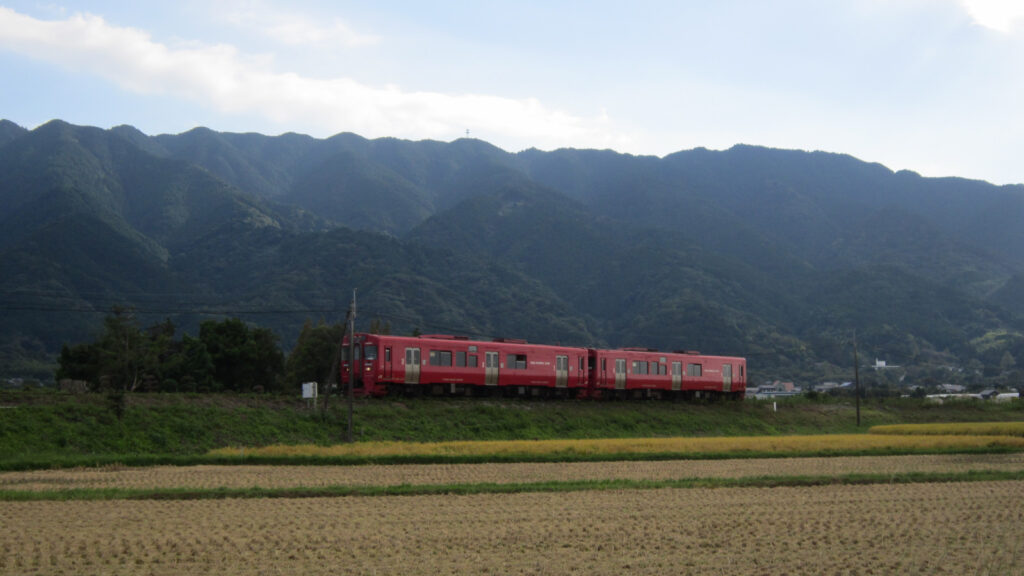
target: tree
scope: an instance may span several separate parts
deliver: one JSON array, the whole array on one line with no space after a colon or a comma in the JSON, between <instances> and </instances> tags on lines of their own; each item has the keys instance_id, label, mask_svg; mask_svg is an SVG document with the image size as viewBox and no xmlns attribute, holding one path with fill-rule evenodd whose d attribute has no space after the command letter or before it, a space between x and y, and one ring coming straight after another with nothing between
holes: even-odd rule
<instances>
[{"instance_id":1,"label":"tree","mask_svg":"<svg viewBox=\"0 0 1024 576\"><path fill-rule=\"evenodd\" d=\"M337 351L346 328L340 324L328 325L321 320L315 327L309 320L304 325L294 348L288 357L285 370L285 390L296 389L304 382L316 381L325 385L332 374L337 378Z\"/></svg>"},{"instance_id":2,"label":"tree","mask_svg":"<svg viewBox=\"0 0 1024 576\"><path fill-rule=\"evenodd\" d=\"M281 378L284 368L284 356L278 345L278 336L266 328L255 328L250 335L255 357L253 368L254 373L252 384L254 389L266 391L281 391Z\"/></svg>"},{"instance_id":3,"label":"tree","mask_svg":"<svg viewBox=\"0 0 1024 576\"><path fill-rule=\"evenodd\" d=\"M166 392L206 392L212 389L214 365L211 357L204 344L201 340L185 334L180 342L172 342L170 353L162 363L163 378L160 390Z\"/></svg>"},{"instance_id":4,"label":"tree","mask_svg":"<svg viewBox=\"0 0 1024 576\"><path fill-rule=\"evenodd\" d=\"M122 394L135 391L141 383L143 374L148 370L155 371L158 361L158 356L150 338L139 328L133 309L127 307L115 306L104 321L104 331L99 340L100 372L100 386L108 391Z\"/></svg>"},{"instance_id":5,"label":"tree","mask_svg":"<svg viewBox=\"0 0 1024 576\"><path fill-rule=\"evenodd\" d=\"M249 330L248 326L238 318L232 318L221 322L209 321L201 323L199 337L205 346L213 364L213 387L215 391L224 390L242 391L247 390L276 390L277 379L283 371L283 356L277 345L277 336L267 329L259 329Z\"/></svg>"},{"instance_id":6,"label":"tree","mask_svg":"<svg viewBox=\"0 0 1024 576\"><path fill-rule=\"evenodd\" d=\"M66 344L62 345L56 376L57 381L66 379L87 381L94 386L98 384L101 368L100 351L97 343L82 343L70 347Z\"/></svg>"},{"instance_id":7,"label":"tree","mask_svg":"<svg viewBox=\"0 0 1024 576\"><path fill-rule=\"evenodd\" d=\"M180 341L174 339L175 326L169 319L140 330L131 308L115 307L105 319L102 332L95 342L62 347L56 378L89 381L94 389L108 393L119 414L123 412L125 393L140 391L172 392L185 391L255 390L280 391L285 357L278 346L278 337L271 330L263 328L251 329L239 319L229 319L222 322L208 321L201 324L199 339L185 334Z\"/></svg>"},{"instance_id":8,"label":"tree","mask_svg":"<svg viewBox=\"0 0 1024 576\"><path fill-rule=\"evenodd\" d=\"M1008 349L1003 355L1000 361L1000 369L1002 373L1010 372L1016 365L1015 359Z\"/></svg>"}]
</instances>

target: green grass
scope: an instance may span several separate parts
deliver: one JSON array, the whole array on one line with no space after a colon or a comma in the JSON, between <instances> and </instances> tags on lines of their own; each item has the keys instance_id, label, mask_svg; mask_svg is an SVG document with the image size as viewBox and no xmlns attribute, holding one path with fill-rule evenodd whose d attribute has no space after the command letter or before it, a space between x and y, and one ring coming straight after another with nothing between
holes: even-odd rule
<instances>
[{"instance_id":1,"label":"green grass","mask_svg":"<svg viewBox=\"0 0 1024 576\"><path fill-rule=\"evenodd\" d=\"M945 448L892 448L880 449L774 452L760 451L706 452L661 452L590 454L563 452L544 454L414 455L356 456L244 456L240 457L195 455L136 455L106 454L83 456L52 456L19 458L0 461L0 472L52 469L119 467L231 465L346 466L415 464L448 464L558 462L589 462L740 459L857 456L880 456L922 454L1004 454L1020 452L1017 448L996 445L992 446Z\"/></svg>"},{"instance_id":2,"label":"green grass","mask_svg":"<svg viewBox=\"0 0 1024 576\"><path fill-rule=\"evenodd\" d=\"M1024 480L1024 471L969 471L952 473L918 472L891 474L855 474L824 476L769 476L734 478L687 478L663 480L642 480L624 479L553 481L530 483L491 483L381 486L332 486L277 488L224 488L202 489L181 488L167 489L85 489L42 491L0 491L0 501L138 500L207 500L233 498L291 498L444 495L500 494L538 492L564 492L598 490L647 490L671 488L807 487L829 485L851 485Z\"/></svg>"},{"instance_id":3,"label":"green grass","mask_svg":"<svg viewBox=\"0 0 1024 576\"><path fill-rule=\"evenodd\" d=\"M954 403L935 405L916 400L866 401L862 407L862 426L857 429L853 404L849 401L789 399L778 403L778 412L772 411L772 403L755 401L714 403L539 401L472 399L410 399L356 401L354 425L356 441L544 440L549 439L781 435L866 432L873 425L921 422L1024 421L1024 403ZM240 395L129 395L124 420L117 420L101 395L74 396L52 393L0 392L0 468L24 461L43 467L79 462L181 462L223 446L264 446L272 444L337 444L346 438L345 406L341 400L332 399L331 411L324 417L294 398Z\"/></svg>"}]
</instances>

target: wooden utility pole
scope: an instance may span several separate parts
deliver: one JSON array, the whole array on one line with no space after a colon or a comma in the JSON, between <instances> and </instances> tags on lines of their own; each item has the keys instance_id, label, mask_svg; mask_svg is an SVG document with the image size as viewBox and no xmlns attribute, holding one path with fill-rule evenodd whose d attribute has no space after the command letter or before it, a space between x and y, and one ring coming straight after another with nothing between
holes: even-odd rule
<instances>
[{"instance_id":1,"label":"wooden utility pole","mask_svg":"<svg viewBox=\"0 0 1024 576\"><path fill-rule=\"evenodd\" d=\"M861 393L859 377L859 363L857 347L856 331L854 329L853 337L854 359L855 385L856 407L856 413L857 427L859 428L861 424L860 403L860 397Z\"/></svg>"},{"instance_id":2,"label":"wooden utility pole","mask_svg":"<svg viewBox=\"0 0 1024 576\"><path fill-rule=\"evenodd\" d=\"M356 289L353 289L353 296L348 316L349 320L349 364L350 368L347 397L348 397L348 408L347 431L346 442L351 443L354 441L353 436L353 421L354 387L356 369L362 369L358 363L355 354L355 329L356 307Z\"/></svg>"}]
</instances>

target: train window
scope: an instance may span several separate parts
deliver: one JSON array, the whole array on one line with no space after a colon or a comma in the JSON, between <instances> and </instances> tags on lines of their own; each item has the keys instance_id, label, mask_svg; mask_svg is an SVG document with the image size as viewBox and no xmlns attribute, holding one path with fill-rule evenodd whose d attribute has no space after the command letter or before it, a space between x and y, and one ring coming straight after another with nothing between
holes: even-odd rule
<instances>
[{"instance_id":1,"label":"train window","mask_svg":"<svg viewBox=\"0 0 1024 576\"><path fill-rule=\"evenodd\" d=\"M672 374L675 375L681 375L682 373L682 369L681 362L673 362L672 365Z\"/></svg>"},{"instance_id":2,"label":"train window","mask_svg":"<svg viewBox=\"0 0 1024 576\"><path fill-rule=\"evenodd\" d=\"M526 355L522 354L507 354L507 364L508 368L513 369L523 370L527 368L527 359Z\"/></svg>"},{"instance_id":3,"label":"train window","mask_svg":"<svg viewBox=\"0 0 1024 576\"><path fill-rule=\"evenodd\" d=\"M468 363L469 367L478 367L478 356L476 355L469 355L468 358Z\"/></svg>"},{"instance_id":4,"label":"train window","mask_svg":"<svg viewBox=\"0 0 1024 576\"><path fill-rule=\"evenodd\" d=\"M391 348L386 346L385 351L385 362L391 363Z\"/></svg>"},{"instance_id":5,"label":"train window","mask_svg":"<svg viewBox=\"0 0 1024 576\"><path fill-rule=\"evenodd\" d=\"M698 377L702 376L702 364L687 364L687 376Z\"/></svg>"},{"instance_id":6,"label":"train window","mask_svg":"<svg viewBox=\"0 0 1024 576\"><path fill-rule=\"evenodd\" d=\"M378 349L376 345L367 345L364 347L365 355L365 360L375 360L377 357L377 353Z\"/></svg>"},{"instance_id":7,"label":"train window","mask_svg":"<svg viewBox=\"0 0 1024 576\"><path fill-rule=\"evenodd\" d=\"M626 359L615 359L615 374L626 374Z\"/></svg>"},{"instance_id":8,"label":"train window","mask_svg":"<svg viewBox=\"0 0 1024 576\"><path fill-rule=\"evenodd\" d=\"M741 365L740 368L740 377L743 378L745 377L745 366Z\"/></svg>"},{"instance_id":9,"label":"train window","mask_svg":"<svg viewBox=\"0 0 1024 576\"><path fill-rule=\"evenodd\" d=\"M648 362L644 361L633 361L632 368L633 374L644 375L648 374Z\"/></svg>"},{"instance_id":10,"label":"train window","mask_svg":"<svg viewBox=\"0 0 1024 576\"><path fill-rule=\"evenodd\" d=\"M568 371L568 356L556 356L556 363L555 367L556 371Z\"/></svg>"},{"instance_id":11,"label":"train window","mask_svg":"<svg viewBox=\"0 0 1024 576\"><path fill-rule=\"evenodd\" d=\"M455 365L458 367L466 367L466 352L462 351L456 351L456 356Z\"/></svg>"},{"instance_id":12,"label":"train window","mask_svg":"<svg viewBox=\"0 0 1024 576\"><path fill-rule=\"evenodd\" d=\"M471 352L477 352L477 346L475 345L471 345L468 347L468 351Z\"/></svg>"},{"instance_id":13,"label":"train window","mask_svg":"<svg viewBox=\"0 0 1024 576\"><path fill-rule=\"evenodd\" d=\"M584 360L582 356L578 357L578 366L581 373L584 369Z\"/></svg>"},{"instance_id":14,"label":"train window","mask_svg":"<svg viewBox=\"0 0 1024 576\"><path fill-rule=\"evenodd\" d=\"M429 364L432 366L452 366L452 351L444 351L430 350L429 355Z\"/></svg>"}]
</instances>

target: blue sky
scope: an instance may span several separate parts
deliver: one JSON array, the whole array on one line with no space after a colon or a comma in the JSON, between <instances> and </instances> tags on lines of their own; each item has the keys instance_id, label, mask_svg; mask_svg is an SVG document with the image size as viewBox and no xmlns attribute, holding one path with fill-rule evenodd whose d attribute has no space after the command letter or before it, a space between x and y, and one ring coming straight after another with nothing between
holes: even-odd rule
<instances>
[{"instance_id":1,"label":"blue sky","mask_svg":"<svg viewBox=\"0 0 1024 576\"><path fill-rule=\"evenodd\" d=\"M323 138L338 133L449 141L469 134L513 152L527 148L609 148L627 153L661 155L696 147L723 149L738 143L841 153L930 176L956 175L1001 183L1024 183L1024 0L863 0L569 1L379 2L236 0L157 2L0 2L0 116L31 129L53 118L102 127L130 124L149 134L184 132L194 127L273 134L300 132Z\"/></svg>"}]
</instances>

